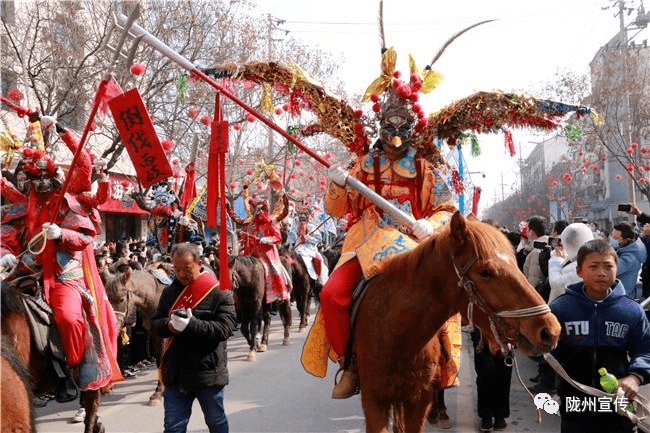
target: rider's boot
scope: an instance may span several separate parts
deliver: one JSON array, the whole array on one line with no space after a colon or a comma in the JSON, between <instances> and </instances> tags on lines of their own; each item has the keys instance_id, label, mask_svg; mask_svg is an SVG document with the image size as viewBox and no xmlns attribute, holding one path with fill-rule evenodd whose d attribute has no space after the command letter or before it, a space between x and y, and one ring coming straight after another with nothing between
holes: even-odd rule
<instances>
[{"instance_id":1,"label":"rider's boot","mask_svg":"<svg viewBox=\"0 0 650 433\"><path fill-rule=\"evenodd\" d=\"M358 385L358 375L356 365L356 357L353 356L350 367L346 370L343 366L343 361L341 358L340 363L341 367L339 371L341 373L340 378L337 383L335 378L335 385L332 391L332 399L346 399L351 397L359 392Z\"/></svg>"},{"instance_id":2,"label":"rider's boot","mask_svg":"<svg viewBox=\"0 0 650 433\"><path fill-rule=\"evenodd\" d=\"M55 398L57 402L63 403L71 401L77 399L79 396L79 388L72 376L70 369L64 364L60 370L64 374L59 374L59 378L56 389L55 394Z\"/></svg>"}]
</instances>

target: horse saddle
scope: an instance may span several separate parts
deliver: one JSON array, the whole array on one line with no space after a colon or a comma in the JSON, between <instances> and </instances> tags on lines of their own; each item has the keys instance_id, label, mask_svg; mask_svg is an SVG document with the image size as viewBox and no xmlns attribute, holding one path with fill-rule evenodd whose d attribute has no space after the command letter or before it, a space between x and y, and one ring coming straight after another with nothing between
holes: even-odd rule
<instances>
[{"instance_id":1,"label":"horse saddle","mask_svg":"<svg viewBox=\"0 0 650 433\"><path fill-rule=\"evenodd\" d=\"M35 345L38 351L43 354L49 354L57 361L62 362L65 366L65 357L57 328L53 318L53 312L51 308L41 296L32 296L26 295L22 297L29 320L34 338Z\"/></svg>"},{"instance_id":2,"label":"horse saddle","mask_svg":"<svg viewBox=\"0 0 650 433\"><path fill-rule=\"evenodd\" d=\"M36 349L42 354L50 359L53 367L59 379L55 393L55 398L58 402L63 403L74 400L78 397L78 387L70 375L66 362L58 330L53 318L53 312L51 308L39 294L37 296L25 295L22 298L30 324Z\"/></svg>"},{"instance_id":3,"label":"horse saddle","mask_svg":"<svg viewBox=\"0 0 650 433\"><path fill-rule=\"evenodd\" d=\"M371 279L362 278L353 291L352 295L351 310L351 322L350 332L344 358L344 368L348 369L350 366L352 358L352 353L354 334L356 327L356 321L358 310L362 300L366 293L369 282L373 280L376 276L369 278Z\"/></svg>"},{"instance_id":4,"label":"horse saddle","mask_svg":"<svg viewBox=\"0 0 650 433\"><path fill-rule=\"evenodd\" d=\"M154 269L156 270L151 270L150 273L161 283L165 285L170 285L173 281L173 280L167 273L162 270L158 269Z\"/></svg>"}]
</instances>

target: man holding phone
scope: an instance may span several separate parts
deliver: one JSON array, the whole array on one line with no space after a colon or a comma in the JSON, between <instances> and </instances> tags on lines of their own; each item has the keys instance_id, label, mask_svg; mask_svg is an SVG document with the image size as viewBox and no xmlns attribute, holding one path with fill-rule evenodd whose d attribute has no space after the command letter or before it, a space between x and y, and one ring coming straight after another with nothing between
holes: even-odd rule
<instances>
[{"instance_id":1,"label":"man holding phone","mask_svg":"<svg viewBox=\"0 0 650 433\"><path fill-rule=\"evenodd\" d=\"M201 258L198 246L190 243L175 244L171 253L176 276L172 284L164 289L153 322L154 331L162 338L167 338L160 366L160 376L164 386L164 433L186 433L194 398L199 400L210 433L228 433L228 424L223 403L223 389L228 383L226 340L232 335L236 321L235 309L232 294L219 289L219 281L211 274L202 270Z\"/></svg>"}]
</instances>

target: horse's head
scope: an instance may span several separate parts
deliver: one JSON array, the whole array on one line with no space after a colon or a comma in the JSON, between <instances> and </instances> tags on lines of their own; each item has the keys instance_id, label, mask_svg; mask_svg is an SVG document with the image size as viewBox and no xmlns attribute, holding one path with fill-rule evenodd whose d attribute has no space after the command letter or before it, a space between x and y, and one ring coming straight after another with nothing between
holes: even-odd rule
<instances>
[{"instance_id":1,"label":"horse's head","mask_svg":"<svg viewBox=\"0 0 650 433\"><path fill-rule=\"evenodd\" d=\"M123 272L117 271L112 278L107 281L105 285L105 291L115 313L117 321L117 328L118 330L125 326L125 324L135 320L135 310L132 297L129 296L130 292L128 287L128 283L133 271L129 266L123 267Z\"/></svg>"},{"instance_id":2,"label":"horse's head","mask_svg":"<svg viewBox=\"0 0 650 433\"><path fill-rule=\"evenodd\" d=\"M504 347L507 342L517 346L528 355L532 355L550 351L556 346L560 333L560 325L542 298L530 284L518 267L512 246L505 236L492 226L482 223L475 219L466 219L457 211L449 224L447 255L449 253L458 282L458 289L463 292L460 310L464 319L477 325L488 340L492 352Z\"/></svg>"}]
</instances>

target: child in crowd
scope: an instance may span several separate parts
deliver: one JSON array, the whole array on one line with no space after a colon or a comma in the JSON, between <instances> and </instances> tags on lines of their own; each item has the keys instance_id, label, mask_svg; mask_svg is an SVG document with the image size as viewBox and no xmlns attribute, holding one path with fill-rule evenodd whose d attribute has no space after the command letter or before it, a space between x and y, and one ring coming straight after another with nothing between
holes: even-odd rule
<instances>
[{"instance_id":1,"label":"child in crowd","mask_svg":"<svg viewBox=\"0 0 650 433\"><path fill-rule=\"evenodd\" d=\"M595 239L585 243L579 250L577 256L577 273L584 281L569 286L564 294L551 303L550 307L561 323L563 330L555 356L573 379L584 384L600 389L598 368L604 367L619 379L619 386L628 400L632 400L639 391L639 387L650 379L650 325L641 306L627 297L620 281L616 279L617 265L617 254L606 240ZM635 431L635 425L625 417L618 414L613 404L607 407L599 400L582 393L562 379L559 389L561 399L561 432L597 432L618 433ZM590 406L589 401L594 399L596 404Z\"/></svg>"}]
</instances>

